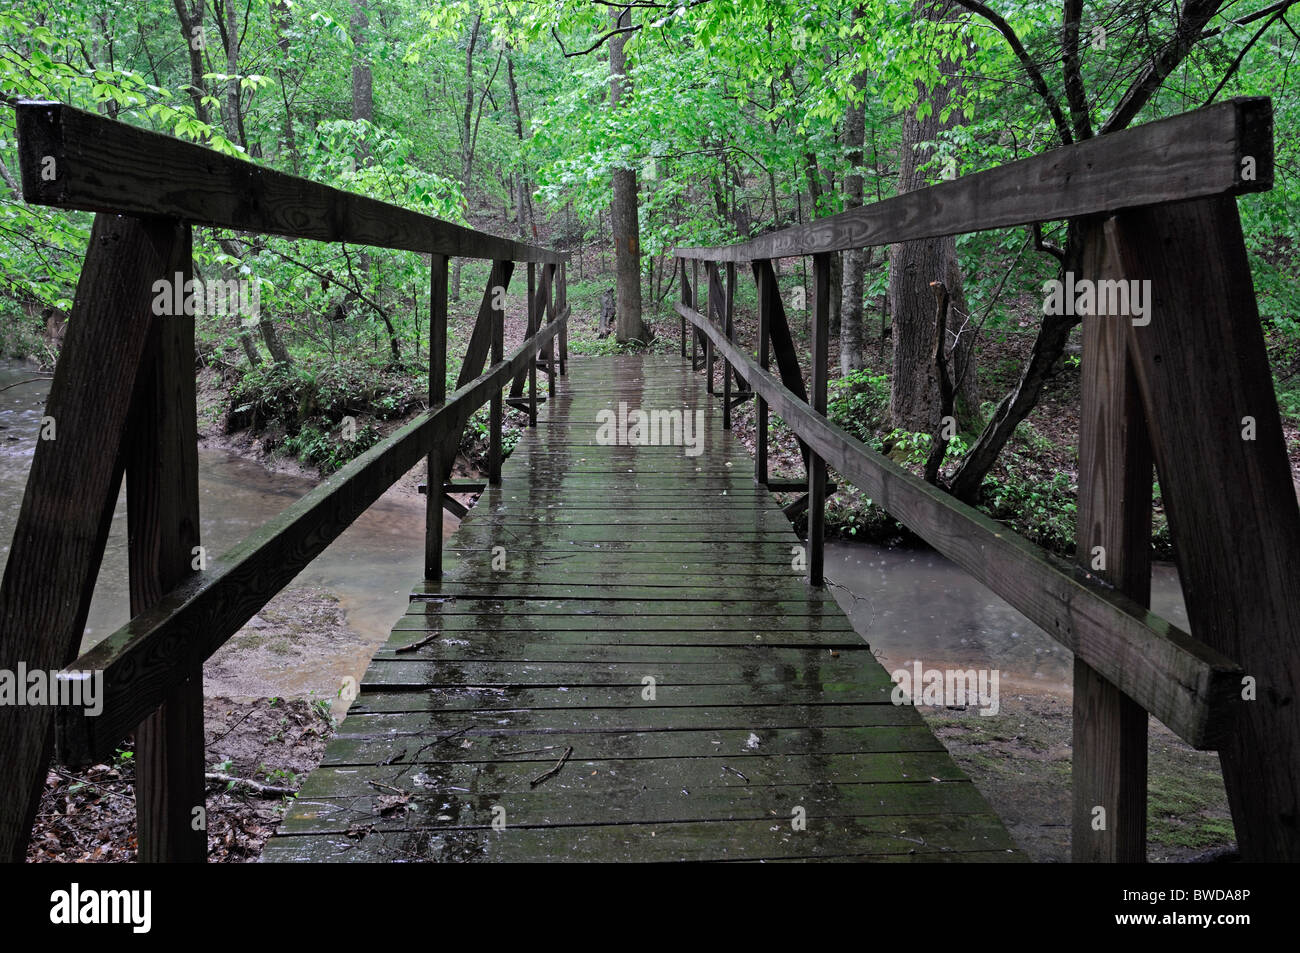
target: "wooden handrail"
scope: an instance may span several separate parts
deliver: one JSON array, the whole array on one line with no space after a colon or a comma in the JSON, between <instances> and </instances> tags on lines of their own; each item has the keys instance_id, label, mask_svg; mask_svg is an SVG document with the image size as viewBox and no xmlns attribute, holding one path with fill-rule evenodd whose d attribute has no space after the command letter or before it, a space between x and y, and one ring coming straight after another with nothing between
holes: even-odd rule
<instances>
[{"instance_id":1,"label":"wooden handrail","mask_svg":"<svg viewBox=\"0 0 1300 953\"><path fill-rule=\"evenodd\" d=\"M676 312L707 335L723 358L740 371L751 387L826 463L870 498L1093 667L1195 748L1214 748L1230 729L1242 672L1235 663L1123 595L1060 566L1046 552L985 515L917 477L848 434L787 389L775 377L728 340L724 333L697 311L677 303Z\"/></svg>"},{"instance_id":2,"label":"wooden handrail","mask_svg":"<svg viewBox=\"0 0 1300 953\"><path fill-rule=\"evenodd\" d=\"M162 702L170 686L201 665L394 483L451 434L460 434L472 413L501 391L566 324L569 314L567 309L529 338L507 358L449 396L443 405L429 410L351 462L183 584L79 657L69 669L103 671L103 711L94 717L77 708L60 708L57 723L57 756L64 764L79 765L106 759L126 735Z\"/></svg>"},{"instance_id":3,"label":"wooden handrail","mask_svg":"<svg viewBox=\"0 0 1300 953\"><path fill-rule=\"evenodd\" d=\"M561 253L489 235L397 206L266 168L207 148L58 103L24 101L16 106L23 197L27 203L63 208L171 218L194 225L463 257L557 264L568 259Z\"/></svg>"},{"instance_id":4,"label":"wooden handrail","mask_svg":"<svg viewBox=\"0 0 1300 953\"><path fill-rule=\"evenodd\" d=\"M1273 182L1272 105L1268 98L1237 98L1195 111L1080 142L1008 164L728 246L673 249L673 257L720 262L739 262L830 252L1070 218L1216 195L1235 195L1271 189Z\"/></svg>"}]
</instances>

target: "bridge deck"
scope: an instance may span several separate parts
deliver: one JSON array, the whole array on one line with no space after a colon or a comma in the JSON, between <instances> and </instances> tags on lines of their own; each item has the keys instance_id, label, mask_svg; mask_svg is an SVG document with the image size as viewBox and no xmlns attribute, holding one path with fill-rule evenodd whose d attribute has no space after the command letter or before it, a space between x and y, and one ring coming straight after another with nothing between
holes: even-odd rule
<instances>
[{"instance_id":1,"label":"bridge deck","mask_svg":"<svg viewBox=\"0 0 1300 953\"><path fill-rule=\"evenodd\" d=\"M407 612L373 660L352 708L264 854L266 860L777 860L819 858L888 860L1023 860L996 815L911 708L890 704L890 679L829 594L809 589L790 563L798 538L768 492L754 485L751 457L721 426L719 410L687 363L671 357L578 358L504 467L502 486L486 492L452 539L445 581L417 586ZM598 446L598 413L625 401L630 409L704 411L703 453L690 456L682 446ZM806 829L797 830L797 807L806 812Z\"/></svg>"}]
</instances>

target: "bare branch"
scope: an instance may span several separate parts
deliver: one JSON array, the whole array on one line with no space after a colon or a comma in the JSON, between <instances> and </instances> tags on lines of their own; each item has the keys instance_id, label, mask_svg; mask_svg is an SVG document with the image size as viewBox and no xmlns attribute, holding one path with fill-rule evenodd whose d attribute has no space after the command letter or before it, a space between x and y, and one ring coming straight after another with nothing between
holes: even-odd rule
<instances>
[{"instance_id":1,"label":"bare branch","mask_svg":"<svg viewBox=\"0 0 1300 953\"><path fill-rule=\"evenodd\" d=\"M1201 39L1205 26L1218 12L1224 0L1186 0L1179 14L1179 20L1174 35L1154 56L1138 78L1124 94L1112 115L1101 128L1102 134L1125 128L1149 101L1164 81L1184 60L1195 43Z\"/></svg>"},{"instance_id":2,"label":"bare branch","mask_svg":"<svg viewBox=\"0 0 1300 953\"><path fill-rule=\"evenodd\" d=\"M614 36L619 34L636 32L641 29L641 23L631 26L614 29L603 35L588 47L580 51L572 52L567 52L553 25L551 29L552 36L560 47L563 56L570 58L585 55L594 51Z\"/></svg>"},{"instance_id":3,"label":"bare branch","mask_svg":"<svg viewBox=\"0 0 1300 953\"><path fill-rule=\"evenodd\" d=\"M1244 47L1240 51L1230 67L1214 90L1203 105L1206 106L1210 105L1235 74L1240 66L1245 56L1271 25L1284 17L1285 9L1278 11L1259 28Z\"/></svg>"},{"instance_id":4,"label":"bare branch","mask_svg":"<svg viewBox=\"0 0 1300 953\"><path fill-rule=\"evenodd\" d=\"M1035 90L1043 101L1051 116L1064 146L1073 143L1074 139L1065 116L1058 103L1052 95L1041 72L1035 64L1012 27L1002 17L978 0L955 0L958 4L988 20L1005 38L1030 78Z\"/></svg>"}]
</instances>

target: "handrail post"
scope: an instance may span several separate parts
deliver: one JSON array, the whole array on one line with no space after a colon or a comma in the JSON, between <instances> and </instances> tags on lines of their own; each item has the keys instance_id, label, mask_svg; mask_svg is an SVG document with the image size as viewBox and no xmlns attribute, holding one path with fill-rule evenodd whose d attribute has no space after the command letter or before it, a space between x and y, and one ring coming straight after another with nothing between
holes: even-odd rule
<instances>
[{"instance_id":1,"label":"handrail post","mask_svg":"<svg viewBox=\"0 0 1300 953\"><path fill-rule=\"evenodd\" d=\"M536 331L539 325L538 316L538 308L536 300L536 263L531 261L527 264L527 295L528 313L527 336L531 337ZM529 427L535 427L537 423L537 391L536 354L534 353L528 363L528 405Z\"/></svg>"},{"instance_id":2,"label":"handrail post","mask_svg":"<svg viewBox=\"0 0 1300 953\"><path fill-rule=\"evenodd\" d=\"M687 267L685 258L678 258L681 275L681 286L680 293L682 303L689 307ZM686 347L687 323L685 318L679 316L680 328L680 353L683 359L686 355Z\"/></svg>"},{"instance_id":3,"label":"handrail post","mask_svg":"<svg viewBox=\"0 0 1300 953\"><path fill-rule=\"evenodd\" d=\"M446 364L448 296L448 255L434 253L431 257L430 302L429 385L429 404L431 408L439 406L446 401ZM442 504L445 468L439 448L435 447L427 456L426 483L425 580L436 581L442 578L443 520L443 508Z\"/></svg>"},{"instance_id":4,"label":"handrail post","mask_svg":"<svg viewBox=\"0 0 1300 953\"><path fill-rule=\"evenodd\" d=\"M710 261L705 263L708 287L707 296L707 306L704 312L705 318L712 323L714 316L722 311L722 297L721 280L716 262ZM706 393L712 396L716 395L713 370L714 360L714 349L712 338L706 335L704 345L706 380Z\"/></svg>"},{"instance_id":5,"label":"handrail post","mask_svg":"<svg viewBox=\"0 0 1300 953\"><path fill-rule=\"evenodd\" d=\"M196 554L200 559L196 388L193 368L194 317L184 313L159 315L156 311L123 446L127 479L128 550L131 612L134 617L153 605L194 571ZM184 679L169 685L163 703L136 728L135 783L139 860L143 862L204 862L207 856L207 820L205 800L202 668L196 665ZM175 223L172 251L175 265L166 280L187 283L192 275L192 234L189 226Z\"/></svg>"},{"instance_id":6,"label":"handrail post","mask_svg":"<svg viewBox=\"0 0 1300 953\"><path fill-rule=\"evenodd\" d=\"M691 263L692 267L692 282L690 286L683 289L684 294L688 294L683 300L688 307L698 312L697 298L699 285L698 278L698 259L693 259ZM698 369L700 335L698 329L692 327L690 335L691 341L691 367L693 373Z\"/></svg>"},{"instance_id":7,"label":"handrail post","mask_svg":"<svg viewBox=\"0 0 1300 953\"><path fill-rule=\"evenodd\" d=\"M814 308L812 326L811 376L809 402L813 410L825 415L827 403L827 372L829 323L830 253L818 253L813 256ZM826 465L824 459L814 450L810 449L808 471L808 583L816 588L824 586L824 509L826 490Z\"/></svg>"},{"instance_id":8,"label":"handrail post","mask_svg":"<svg viewBox=\"0 0 1300 953\"><path fill-rule=\"evenodd\" d=\"M754 269L757 286L759 325L759 366L764 370L769 370L770 330L773 303L773 295L777 293L776 289L771 287L760 267L755 262ZM769 413L767 401L756 390L756 429L755 482L765 486L768 481L768 461Z\"/></svg>"},{"instance_id":9,"label":"handrail post","mask_svg":"<svg viewBox=\"0 0 1300 953\"><path fill-rule=\"evenodd\" d=\"M1149 606L1151 569L1150 549L1152 452L1139 390L1126 344L1127 317L1084 315L1080 410L1077 557L1085 571L1101 577L1143 606ZM1072 823L1071 852L1073 862L1146 862L1148 713L1077 655L1073 670ZM1121 265L1106 247L1100 223L1085 232L1082 270L1087 279L1122 278Z\"/></svg>"},{"instance_id":10,"label":"handrail post","mask_svg":"<svg viewBox=\"0 0 1300 953\"><path fill-rule=\"evenodd\" d=\"M496 388L489 402L489 447L488 462L489 466L488 481L490 485L499 486L501 482L502 451L503 407L502 388ZM504 308L492 307L491 312L491 350L490 365L494 366L503 360L504 316Z\"/></svg>"},{"instance_id":11,"label":"handrail post","mask_svg":"<svg viewBox=\"0 0 1300 953\"><path fill-rule=\"evenodd\" d=\"M562 261L559 266L559 279L557 307L560 314L567 308L567 262ZM566 320L559 330L559 372L561 376L567 376L567 349L568 341Z\"/></svg>"},{"instance_id":12,"label":"handrail post","mask_svg":"<svg viewBox=\"0 0 1300 953\"><path fill-rule=\"evenodd\" d=\"M726 285L724 311L724 332L728 343L734 343L733 320L736 274L734 262L728 261L726 265ZM732 366L724 355L722 362L723 382L723 430L731 430Z\"/></svg>"},{"instance_id":13,"label":"handrail post","mask_svg":"<svg viewBox=\"0 0 1300 953\"><path fill-rule=\"evenodd\" d=\"M557 342L553 338L546 344L546 352L548 373L547 390L548 399L553 401L556 390L556 356ZM557 299L556 280L558 273L558 267L555 263L548 265L550 279L547 285L547 300L546 321L553 320L557 314L556 303Z\"/></svg>"}]
</instances>

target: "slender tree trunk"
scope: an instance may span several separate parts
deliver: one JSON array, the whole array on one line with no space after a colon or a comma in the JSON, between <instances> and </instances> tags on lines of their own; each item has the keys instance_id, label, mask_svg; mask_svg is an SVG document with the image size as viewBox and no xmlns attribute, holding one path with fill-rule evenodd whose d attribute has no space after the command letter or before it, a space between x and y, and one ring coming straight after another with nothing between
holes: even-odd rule
<instances>
[{"instance_id":1,"label":"slender tree trunk","mask_svg":"<svg viewBox=\"0 0 1300 953\"><path fill-rule=\"evenodd\" d=\"M649 334L642 320L637 174L633 168L618 168L613 172L611 213L613 230L617 297L616 312L616 338L620 343L636 340L648 341ZM611 85L610 104L615 111L631 95L632 87L626 68L625 45L627 34L621 33L609 39ZM612 28L628 27L631 23L631 8L611 9Z\"/></svg>"},{"instance_id":2,"label":"slender tree trunk","mask_svg":"<svg viewBox=\"0 0 1300 953\"><path fill-rule=\"evenodd\" d=\"M517 202L516 213L519 232L527 241L536 238L533 225L530 192L526 167L521 163L517 177ZM521 145L526 141L522 114L513 64L513 56L507 56L507 78L517 138Z\"/></svg>"},{"instance_id":3,"label":"slender tree trunk","mask_svg":"<svg viewBox=\"0 0 1300 953\"><path fill-rule=\"evenodd\" d=\"M951 326L945 346L949 352L948 365L960 385L955 403L959 425L969 426L978 416L978 396L971 334L962 334L953 350L954 332L962 327L968 312L954 238L950 237L891 245L889 264L889 296L894 348L891 414L892 426L910 431L932 433L939 423L940 403L931 347L935 328L934 297L930 283L941 282L948 291ZM920 168L931 160L934 149L921 144L936 141L939 132L963 121L955 109L945 124L939 118L960 86L957 63L946 59L939 65L945 81L928 90L918 83L920 99L930 104L930 115L920 121L913 110L905 116L898 188L899 194L929 185L929 178ZM938 22L957 15L954 0L917 0L917 15Z\"/></svg>"},{"instance_id":4,"label":"slender tree trunk","mask_svg":"<svg viewBox=\"0 0 1300 953\"><path fill-rule=\"evenodd\" d=\"M465 103L460 130L461 144L461 173L462 195L467 204L469 200L471 184L474 146L473 137L472 119L475 96L474 73L474 56L481 25L481 15L477 15L473 24L466 52L465 79L466 88ZM453 261L449 293L451 301L459 301L461 294L461 273L464 260L458 256Z\"/></svg>"},{"instance_id":5,"label":"slender tree trunk","mask_svg":"<svg viewBox=\"0 0 1300 953\"><path fill-rule=\"evenodd\" d=\"M261 357L257 350L249 328L243 324L243 318L237 316L238 326L238 337L250 366L255 368L260 366L262 362Z\"/></svg>"},{"instance_id":6,"label":"slender tree trunk","mask_svg":"<svg viewBox=\"0 0 1300 953\"><path fill-rule=\"evenodd\" d=\"M843 280L840 329L840 370L844 374L864 367L863 292L866 252L862 249L852 249L843 253ZM864 181L861 172L865 134L865 93L867 77L865 70L854 74L851 84L853 93L863 98L850 100L845 112L844 137L849 167L845 177L844 197L846 209L861 207L864 199ZM866 16L865 7L859 6L853 10L852 23L856 24Z\"/></svg>"},{"instance_id":7,"label":"slender tree trunk","mask_svg":"<svg viewBox=\"0 0 1300 953\"><path fill-rule=\"evenodd\" d=\"M351 32L353 44L353 54L351 80L352 104L352 119L372 123L374 118L373 95L373 80L371 67L366 50L368 27L368 0L352 0ZM358 254L357 283L364 288L369 286L372 262L371 256L363 249ZM363 140L359 146L361 161L366 164L370 159L370 148Z\"/></svg>"},{"instance_id":8,"label":"slender tree trunk","mask_svg":"<svg viewBox=\"0 0 1300 953\"><path fill-rule=\"evenodd\" d=\"M281 92L281 98L284 110L284 125L282 137L282 143L292 162L295 173L299 172L299 163L293 115L288 96L288 90L285 71L282 66L277 65L277 75ZM288 33L292 25L292 15L288 0L275 0L272 9L272 17L280 55L279 63L286 63L290 50L290 41Z\"/></svg>"},{"instance_id":9,"label":"slender tree trunk","mask_svg":"<svg viewBox=\"0 0 1300 953\"><path fill-rule=\"evenodd\" d=\"M979 499L983 481L1018 425L1036 405L1044 385L1054 374L1072 329L1081 320L1077 317L1045 315L1034 343L1032 352L1013 390L1002 399L951 481L951 493L963 501L974 505ZM1089 237L1087 230L1072 223L1068 226L1062 271L1078 272L1082 269L1078 250L1086 247Z\"/></svg>"},{"instance_id":10,"label":"slender tree trunk","mask_svg":"<svg viewBox=\"0 0 1300 953\"><path fill-rule=\"evenodd\" d=\"M226 81L226 97L224 121L228 136L248 152L249 146L245 130L240 99L241 91L238 76L239 70L240 38L239 29L235 6L233 0L222 0L219 10L224 16L218 23L226 56L226 74L233 78Z\"/></svg>"},{"instance_id":11,"label":"slender tree trunk","mask_svg":"<svg viewBox=\"0 0 1300 953\"><path fill-rule=\"evenodd\" d=\"M369 27L368 12L368 0L352 0L351 30L354 47L352 66L352 119L373 122L373 80L371 66L364 48L367 38L366 34Z\"/></svg>"},{"instance_id":12,"label":"slender tree trunk","mask_svg":"<svg viewBox=\"0 0 1300 953\"><path fill-rule=\"evenodd\" d=\"M188 90L197 118L205 124L209 122L207 108L203 101L206 91L203 77L205 72L202 59L202 53L205 43L202 24L204 8L203 0L195 0L193 15L186 8L185 0L172 0L181 28L182 38L187 50L190 70L190 82Z\"/></svg>"}]
</instances>

